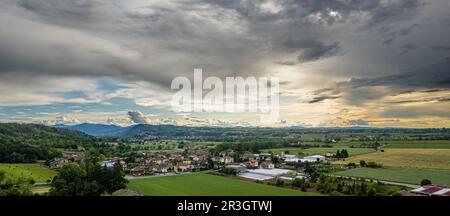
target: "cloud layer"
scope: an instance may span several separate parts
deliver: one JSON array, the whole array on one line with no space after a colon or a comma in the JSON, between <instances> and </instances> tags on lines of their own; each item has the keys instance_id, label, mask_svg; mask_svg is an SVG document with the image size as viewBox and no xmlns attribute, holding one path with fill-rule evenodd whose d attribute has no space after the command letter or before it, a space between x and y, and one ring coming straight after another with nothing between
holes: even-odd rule
<instances>
[{"instance_id":1,"label":"cloud layer","mask_svg":"<svg viewBox=\"0 0 450 216\"><path fill-rule=\"evenodd\" d=\"M447 0L377 0L365 1L343 0L294 0L230 1L226 0L172 1L117 0L113 1L57 0L38 1L30 0L7 0L0 3L0 52L0 89L3 93L0 99L0 120L15 120L28 121L28 117L42 119L36 112L28 112L27 118L13 114L27 109L40 110L42 105L58 107L56 112L89 120L87 113L112 112L121 113L121 117L111 116L110 120L129 117L136 123L144 123L142 116L156 113L163 119L173 118L176 114L170 112L170 82L177 76L192 77L193 68L202 67L206 76L279 76L282 83L282 108L283 124L332 125L350 125L357 123L380 125L420 126L413 118L437 126L450 124L448 108L450 44L448 40L450 20L448 14L449 5ZM202 122L217 122L226 117L217 114ZM380 112L372 112L375 104L379 105ZM83 109L70 109L69 106L79 106ZM239 116L250 120L254 116ZM426 110L412 112L412 108ZM228 121L237 122L236 118Z\"/></svg>"}]
</instances>

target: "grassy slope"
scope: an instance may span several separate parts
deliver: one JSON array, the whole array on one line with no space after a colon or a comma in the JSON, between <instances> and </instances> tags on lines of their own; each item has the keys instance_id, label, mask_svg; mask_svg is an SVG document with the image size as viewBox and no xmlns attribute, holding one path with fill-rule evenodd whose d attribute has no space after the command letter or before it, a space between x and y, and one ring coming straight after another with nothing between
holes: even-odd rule
<instances>
[{"instance_id":1,"label":"grassy slope","mask_svg":"<svg viewBox=\"0 0 450 216\"><path fill-rule=\"evenodd\" d=\"M439 169L446 170L450 171L450 149L418 149L408 148L402 149L390 148L385 150L385 152L377 152L368 154L360 155L348 158L344 161L338 161L333 163L340 164L346 164L350 162L354 162L358 164L360 160L364 160L367 162L371 161L381 163L386 166L399 167L413 168L428 169Z\"/></svg>"},{"instance_id":2,"label":"grassy slope","mask_svg":"<svg viewBox=\"0 0 450 216\"><path fill-rule=\"evenodd\" d=\"M6 178L17 178L21 177L28 178L32 178L38 183L46 183L47 180L51 180L56 174L56 171L50 169L42 165L37 163L31 164L12 164L0 163L0 171L4 171L5 173Z\"/></svg>"},{"instance_id":3,"label":"grassy slope","mask_svg":"<svg viewBox=\"0 0 450 216\"><path fill-rule=\"evenodd\" d=\"M144 195L183 195L181 196L190 195L198 195L202 196L207 195L219 196L236 195L276 196L277 195L294 195L298 196L305 195L313 195L315 194L285 188L281 188L257 183L253 183L225 177L200 173L192 174L144 179L131 180L127 187Z\"/></svg>"},{"instance_id":4,"label":"grassy slope","mask_svg":"<svg viewBox=\"0 0 450 216\"><path fill-rule=\"evenodd\" d=\"M450 171L434 170L424 169L406 168L402 168L388 167L386 168L377 169L371 168L359 168L347 170L335 173L335 174L339 175L357 177L363 177L382 180L415 184L420 184L421 179L429 179L435 184L443 184L450 185Z\"/></svg>"}]
</instances>

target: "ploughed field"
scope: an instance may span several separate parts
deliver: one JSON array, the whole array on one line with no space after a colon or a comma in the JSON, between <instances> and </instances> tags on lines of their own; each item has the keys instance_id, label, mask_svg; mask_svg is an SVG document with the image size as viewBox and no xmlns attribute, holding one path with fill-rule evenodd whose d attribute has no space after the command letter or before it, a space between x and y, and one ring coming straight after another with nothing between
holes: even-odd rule
<instances>
[{"instance_id":1,"label":"ploughed field","mask_svg":"<svg viewBox=\"0 0 450 216\"><path fill-rule=\"evenodd\" d=\"M240 196L248 196L252 195L257 196L311 196L316 194L287 188L282 188L259 183L249 182L216 175L201 173L194 173L192 174L185 174L173 176L160 177L130 180L128 184L128 188L143 195L166 196L225 196L229 195Z\"/></svg>"}]
</instances>

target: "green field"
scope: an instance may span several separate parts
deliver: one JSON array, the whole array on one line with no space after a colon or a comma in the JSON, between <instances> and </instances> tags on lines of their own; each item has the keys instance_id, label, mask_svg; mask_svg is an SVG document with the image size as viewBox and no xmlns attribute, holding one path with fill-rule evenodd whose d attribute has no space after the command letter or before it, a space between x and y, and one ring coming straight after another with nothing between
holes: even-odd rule
<instances>
[{"instance_id":1,"label":"green field","mask_svg":"<svg viewBox=\"0 0 450 216\"><path fill-rule=\"evenodd\" d=\"M10 178L15 179L22 177L28 179L34 179L36 183L45 183L49 180L50 180L56 175L56 171L52 170L41 164L36 163L30 164L14 164L0 163L0 171L4 171L5 173L6 178Z\"/></svg>"},{"instance_id":2,"label":"green field","mask_svg":"<svg viewBox=\"0 0 450 216\"><path fill-rule=\"evenodd\" d=\"M305 155L309 155L318 154L322 155L329 152L330 153L334 153L338 150L346 149L348 151L349 155L349 156L353 156L357 155L370 153L375 152L375 150L371 148L352 148L344 146L336 146L332 147L319 147L309 148L305 149L297 147L286 148L282 148L266 149L262 151L268 152L270 151L276 154L278 154L282 152L289 151L289 154L300 155L304 154Z\"/></svg>"},{"instance_id":3,"label":"green field","mask_svg":"<svg viewBox=\"0 0 450 216\"><path fill-rule=\"evenodd\" d=\"M303 192L296 190L285 188L281 188L258 183L246 182L246 181L208 174L200 173L194 173L196 174L191 174L143 179L129 180L128 188L144 195L169 196L173 196L177 195L184 196L229 196L233 195L238 196L250 195L259 196L299 196L316 195L313 193Z\"/></svg>"},{"instance_id":4,"label":"green field","mask_svg":"<svg viewBox=\"0 0 450 216\"><path fill-rule=\"evenodd\" d=\"M425 169L405 168L387 167L385 168L361 168L351 169L335 173L337 175L357 177L363 177L373 179L390 181L406 183L419 185L421 180L425 178L431 180L433 184L441 184L450 185L450 171L436 170Z\"/></svg>"},{"instance_id":5,"label":"green field","mask_svg":"<svg viewBox=\"0 0 450 216\"><path fill-rule=\"evenodd\" d=\"M446 149L450 148L450 140L418 140L416 141L391 141L381 142L384 146L386 142L386 148L429 148L442 149Z\"/></svg>"},{"instance_id":6,"label":"green field","mask_svg":"<svg viewBox=\"0 0 450 216\"><path fill-rule=\"evenodd\" d=\"M336 161L332 163L337 164L347 164L351 162L358 164L362 160L369 162L373 162L380 163L386 166L395 167L415 168L422 169L438 169L443 170L450 171L450 149L438 149L422 148L418 149L412 148L387 148L382 152L378 151L378 152L360 155L348 158L344 161Z\"/></svg>"}]
</instances>

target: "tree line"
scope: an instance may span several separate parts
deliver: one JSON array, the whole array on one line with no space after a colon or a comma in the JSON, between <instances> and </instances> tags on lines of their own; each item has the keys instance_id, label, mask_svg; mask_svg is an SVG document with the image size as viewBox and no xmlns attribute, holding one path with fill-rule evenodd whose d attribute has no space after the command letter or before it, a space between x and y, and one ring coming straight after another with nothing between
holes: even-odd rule
<instances>
[{"instance_id":1,"label":"tree line","mask_svg":"<svg viewBox=\"0 0 450 216\"><path fill-rule=\"evenodd\" d=\"M68 149L75 148L79 145L82 146L92 146L96 141L96 139L85 134L64 129L60 129L41 125L32 124L0 123L0 162L7 163L31 163L37 160L47 160L56 157L61 157L62 153L55 149L60 148L64 148Z\"/></svg>"}]
</instances>

